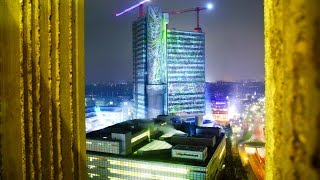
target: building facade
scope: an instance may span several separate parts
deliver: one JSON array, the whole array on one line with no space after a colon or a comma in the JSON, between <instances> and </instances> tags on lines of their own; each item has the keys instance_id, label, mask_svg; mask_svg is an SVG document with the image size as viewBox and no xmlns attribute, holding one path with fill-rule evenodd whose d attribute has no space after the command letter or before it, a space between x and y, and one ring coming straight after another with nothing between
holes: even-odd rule
<instances>
[{"instance_id":1,"label":"building facade","mask_svg":"<svg viewBox=\"0 0 320 180\"><path fill-rule=\"evenodd\" d=\"M176 130L162 120L157 119L148 121L153 123L146 124L145 120L132 120L124 122L96 131L88 133L86 142L87 154L87 174L88 179L140 180L155 179L185 180L190 179L206 180L216 179L223 165L226 152L225 150L226 140L225 135L213 128L201 128L195 136L187 136L185 132L183 136L184 140L173 140ZM168 133L168 129L173 132L166 140L154 136L160 134Z\"/></svg>"},{"instance_id":2,"label":"building facade","mask_svg":"<svg viewBox=\"0 0 320 180\"><path fill-rule=\"evenodd\" d=\"M205 35L201 32L191 32L172 30L167 30L167 56L168 86L168 113L201 115L205 114L205 44Z\"/></svg>"},{"instance_id":3,"label":"building facade","mask_svg":"<svg viewBox=\"0 0 320 180\"><path fill-rule=\"evenodd\" d=\"M160 179L180 180L197 179L206 179L206 167L186 165L177 164L160 162L144 161L126 158L120 157L108 157L100 155L87 154L87 165L88 179L127 179L125 180Z\"/></svg>"},{"instance_id":4,"label":"building facade","mask_svg":"<svg viewBox=\"0 0 320 180\"><path fill-rule=\"evenodd\" d=\"M133 34L133 56L134 98L135 118L153 118L161 114L198 115L205 115L205 97L204 93L205 73L205 35L201 32L190 32L170 30L167 27L169 16L167 13L163 13L159 7L149 6L146 15L134 22L132 30Z\"/></svg>"}]
</instances>

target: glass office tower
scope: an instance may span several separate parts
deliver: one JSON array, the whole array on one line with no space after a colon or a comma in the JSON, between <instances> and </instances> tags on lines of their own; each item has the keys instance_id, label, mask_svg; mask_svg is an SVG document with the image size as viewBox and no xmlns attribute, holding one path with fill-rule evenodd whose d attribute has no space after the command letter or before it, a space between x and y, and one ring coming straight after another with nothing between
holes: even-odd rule
<instances>
[{"instance_id":1,"label":"glass office tower","mask_svg":"<svg viewBox=\"0 0 320 180\"><path fill-rule=\"evenodd\" d=\"M205 114L205 98L204 94L205 72L205 44L204 46L205 37L204 33L198 32L190 32L171 30L167 30L167 26L169 17L168 13L162 13L160 7L148 6L146 15L134 22L132 30L133 34L133 64L134 94L135 118L154 118L158 115L163 114L175 114L192 116Z\"/></svg>"},{"instance_id":2,"label":"glass office tower","mask_svg":"<svg viewBox=\"0 0 320 180\"><path fill-rule=\"evenodd\" d=\"M205 87L204 89L205 81L205 37L204 33L196 32L188 32L184 31L168 30L167 35L167 54L168 88L168 113L171 114L173 113L183 115L183 114L200 115L205 114Z\"/></svg>"},{"instance_id":3,"label":"glass office tower","mask_svg":"<svg viewBox=\"0 0 320 180\"><path fill-rule=\"evenodd\" d=\"M136 118L153 118L160 114L166 114L166 73L166 25L168 21L167 17L164 15L159 7L151 6L147 10L146 16L140 18L133 23L133 64L134 68L133 72L134 82L134 102Z\"/></svg>"}]
</instances>

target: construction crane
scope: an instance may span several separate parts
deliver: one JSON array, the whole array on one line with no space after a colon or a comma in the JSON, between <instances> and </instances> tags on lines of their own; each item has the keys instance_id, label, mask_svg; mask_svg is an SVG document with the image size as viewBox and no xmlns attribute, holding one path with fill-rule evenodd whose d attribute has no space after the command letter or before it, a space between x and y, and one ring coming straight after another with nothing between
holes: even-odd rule
<instances>
[{"instance_id":1,"label":"construction crane","mask_svg":"<svg viewBox=\"0 0 320 180\"><path fill-rule=\"evenodd\" d=\"M121 12L117 13L116 16L121 16L121 15L126 13L138 7L139 7L139 17L143 17L144 15L144 4L151 1L152 0L144 0L142 1L137 4L130 7L126 9Z\"/></svg>"},{"instance_id":2,"label":"construction crane","mask_svg":"<svg viewBox=\"0 0 320 180\"><path fill-rule=\"evenodd\" d=\"M190 12L196 12L196 26L194 30L197 32L201 32L201 28L199 24L199 17L200 11L205 10L209 10L213 9L213 4L209 3L208 3L206 7L197 7L181 10L174 11L168 12L166 12L170 15L173 15L185 13Z\"/></svg>"}]
</instances>

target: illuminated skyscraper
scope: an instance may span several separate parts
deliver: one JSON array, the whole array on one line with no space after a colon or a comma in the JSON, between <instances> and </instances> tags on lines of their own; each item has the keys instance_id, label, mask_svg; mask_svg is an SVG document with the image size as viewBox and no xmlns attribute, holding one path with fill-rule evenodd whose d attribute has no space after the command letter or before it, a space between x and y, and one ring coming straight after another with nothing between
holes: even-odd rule
<instances>
[{"instance_id":1,"label":"illuminated skyscraper","mask_svg":"<svg viewBox=\"0 0 320 180\"><path fill-rule=\"evenodd\" d=\"M168 87L168 113L184 114L201 115L205 114L205 91L204 87L205 79L205 37L204 33L198 32L190 32L171 30L167 30L167 57Z\"/></svg>"},{"instance_id":2,"label":"illuminated skyscraper","mask_svg":"<svg viewBox=\"0 0 320 180\"><path fill-rule=\"evenodd\" d=\"M205 48L204 43L205 37L203 32L187 32L183 31L167 30L167 26L169 17L167 13L162 13L160 7L148 6L146 15L140 18L133 23L133 53L134 101L136 118L153 118L160 114L176 114L192 116L205 114L205 98L204 94L205 72Z\"/></svg>"}]
</instances>

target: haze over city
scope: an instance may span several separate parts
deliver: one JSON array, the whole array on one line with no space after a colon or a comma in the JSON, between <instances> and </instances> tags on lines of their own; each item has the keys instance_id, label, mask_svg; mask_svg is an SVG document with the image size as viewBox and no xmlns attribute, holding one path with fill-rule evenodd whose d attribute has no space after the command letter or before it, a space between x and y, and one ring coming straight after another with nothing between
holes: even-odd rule
<instances>
[{"instance_id":1,"label":"haze over city","mask_svg":"<svg viewBox=\"0 0 320 180\"><path fill-rule=\"evenodd\" d=\"M257 79L262 80L264 76L263 47L263 2L254 0L217 0L212 2L215 6L213 10L200 12L200 25L206 34L206 81L210 82L219 80L230 81L234 81L246 79ZM119 17L115 17L115 13L120 11L138 2L137 0L125 1L117 1L96 0L92 1L86 1L85 8L85 40L86 82L107 81L132 81L132 30L131 26L133 21L137 19L138 15L138 11L133 11ZM160 6L166 11L179 10L199 6L204 6L209 1L203 0L184 0L180 3L181 0L156 0L148 3L148 5L156 5ZM174 28L192 31L195 26L195 13L185 13L170 17L170 28Z\"/></svg>"}]
</instances>

